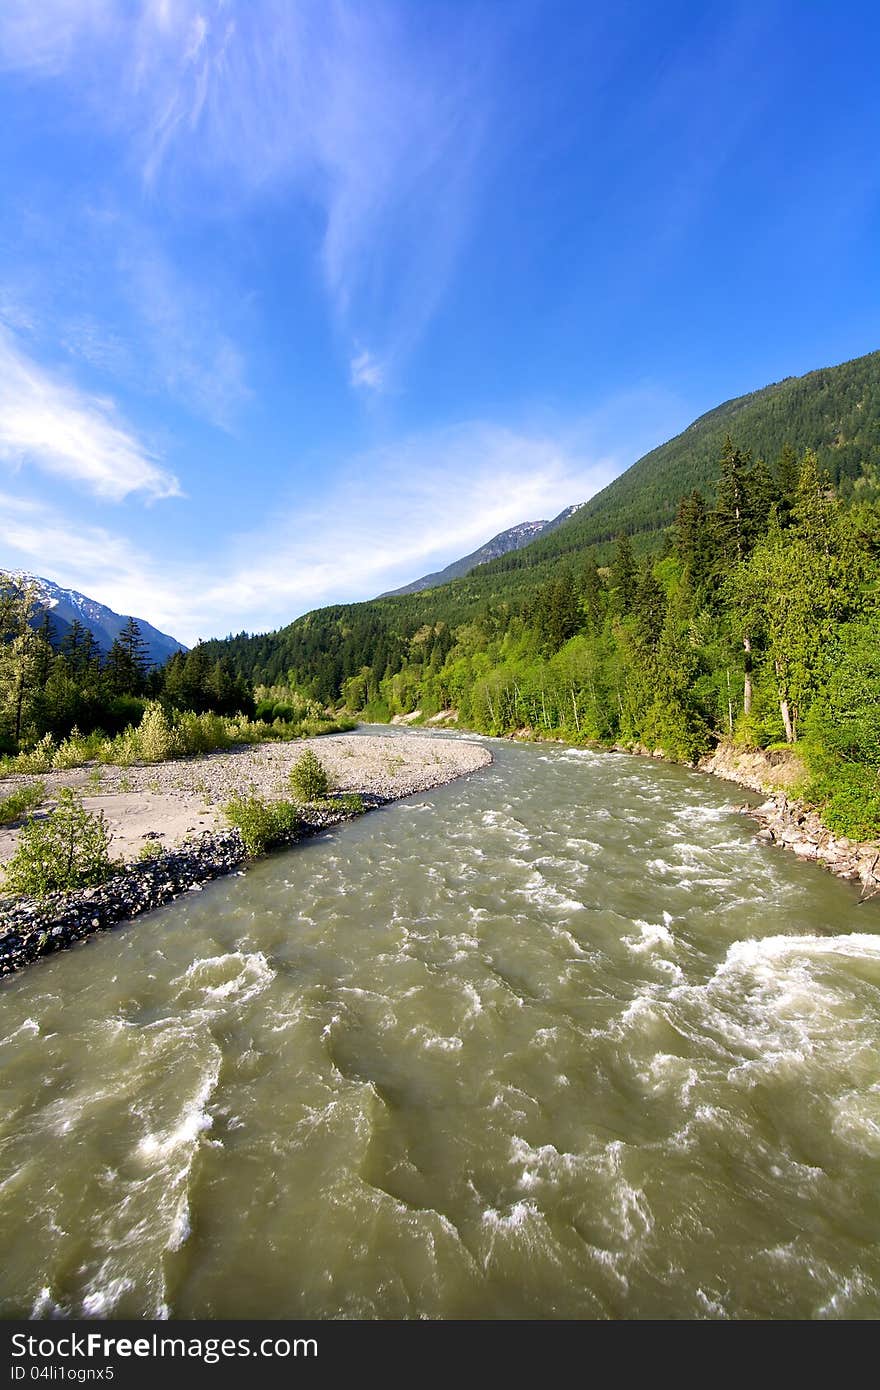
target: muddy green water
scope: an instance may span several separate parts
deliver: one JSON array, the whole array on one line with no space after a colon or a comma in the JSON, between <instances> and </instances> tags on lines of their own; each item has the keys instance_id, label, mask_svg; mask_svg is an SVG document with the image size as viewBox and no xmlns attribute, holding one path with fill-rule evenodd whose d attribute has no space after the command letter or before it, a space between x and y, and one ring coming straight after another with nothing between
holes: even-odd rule
<instances>
[{"instance_id":1,"label":"muddy green water","mask_svg":"<svg viewBox=\"0 0 880 1390\"><path fill-rule=\"evenodd\" d=\"M16 976L0 990L0 1061L3 1089L0 1182L0 1309L7 1315L358 1317L878 1317L880 1308L880 910L819 868L752 842L752 824L732 811L738 790L685 770L621 756L493 742L496 763L484 773L372 814Z\"/></svg>"}]
</instances>

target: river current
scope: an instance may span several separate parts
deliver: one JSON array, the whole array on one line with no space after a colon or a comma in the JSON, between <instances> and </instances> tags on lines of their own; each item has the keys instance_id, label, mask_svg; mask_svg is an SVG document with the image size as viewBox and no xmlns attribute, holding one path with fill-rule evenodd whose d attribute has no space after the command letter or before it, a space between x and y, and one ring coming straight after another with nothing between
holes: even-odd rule
<instances>
[{"instance_id":1,"label":"river current","mask_svg":"<svg viewBox=\"0 0 880 1390\"><path fill-rule=\"evenodd\" d=\"M733 810L738 790L686 769L620 755L491 741L495 764L476 775L367 815L15 976L0 989L0 1243L0 1311L7 1316L222 1317L878 1317L880 1309L880 904L859 904L855 888L752 838L755 826Z\"/></svg>"}]
</instances>

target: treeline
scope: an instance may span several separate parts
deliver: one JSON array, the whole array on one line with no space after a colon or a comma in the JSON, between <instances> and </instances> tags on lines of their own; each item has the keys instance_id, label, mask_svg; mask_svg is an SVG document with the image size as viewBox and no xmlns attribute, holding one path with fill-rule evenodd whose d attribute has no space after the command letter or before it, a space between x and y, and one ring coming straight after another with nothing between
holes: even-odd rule
<instances>
[{"instance_id":1,"label":"treeline","mask_svg":"<svg viewBox=\"0 0 880 1390\"><path fill-rule=\"evenodd\" d=\"M15 753L47 736L59 743L75 732L86 735L98 729L111 736L140 721L149 701L160 701L166 709L225 715L254 715L254 700L249 683L236 675L223 655L210 658L204 645L174 655L163 669L152 669L138 623L131 618L105 654L91 632L75 619L60 642L56 640L50 613L41 611L34 594L25 583L0 575L0 753Z\"/></svg>"}]
</instances>

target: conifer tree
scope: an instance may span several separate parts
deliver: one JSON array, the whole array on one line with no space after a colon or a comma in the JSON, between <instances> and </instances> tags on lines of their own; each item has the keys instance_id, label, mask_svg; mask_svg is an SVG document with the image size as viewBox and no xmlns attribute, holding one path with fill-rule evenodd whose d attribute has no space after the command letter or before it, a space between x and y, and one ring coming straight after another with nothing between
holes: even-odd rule
<instances>
[{"instance_id":1,"label":"conifer tree","mask_svg":"<svg viewBox=\"0 0 880 1390\"><path fill-rule=\"evenodd\" d=\"M726 567L743 562L747 557L750 546L752 523L747 473L750 455L738 449L728 433L723 444L714 520L720 548L719 558Z\"/></svg>"},{"instance_id":2,"label":"conifer tree","mask_svg":"<svg viewBox=\"0 0 880 1390\"><path fill-rule=\"evenodd\" d=\"M800 471L800 466L796 451L787 441L783 446L775 465L775 479L778 502L779 523L784 527L788 524L792 508L795 501Z\"/></svg>"},{"instance_id":3,"label":"conifer tree","mask_svg":"<svg viewBox=\"0 0 880 1390\"><path fill-rule=\"evenodd\" d=\"M609 584L614 612L618 616L623 616L631 610L635 595L637 567L629 537L624 533L618 537L615 553L610 567Z\"/></svg>"}]
</instances>

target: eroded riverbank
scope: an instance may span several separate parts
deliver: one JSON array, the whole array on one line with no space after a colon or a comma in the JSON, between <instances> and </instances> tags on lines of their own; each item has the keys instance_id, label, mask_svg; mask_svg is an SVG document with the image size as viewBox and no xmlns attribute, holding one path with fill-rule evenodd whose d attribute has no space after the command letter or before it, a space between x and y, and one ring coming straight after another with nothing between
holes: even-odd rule
<instances>
[{"instance_id":1,"label":"eroded riverbank","mask_svg":"<svg viewBox=\"0 0 880 1390\"><path fill-rule=\"evenodd\" d=\"M818 862L836 876L860 883L862 898L867 899L880 893L880 841L855 841L835 834L825 825L818 810L798 798L794 792L805 780L805 771L793 749L770 753L752 750L740 750L722 743L710 756L700 759L699 770L761 794L766 798L760 805L747 808L747 813L761 825L758 838L792 852L800 859Z\"/></svg>"}]
</instances>

